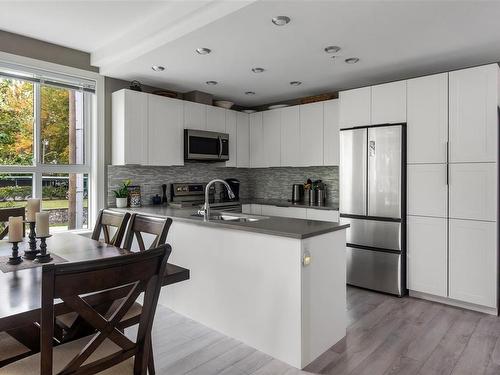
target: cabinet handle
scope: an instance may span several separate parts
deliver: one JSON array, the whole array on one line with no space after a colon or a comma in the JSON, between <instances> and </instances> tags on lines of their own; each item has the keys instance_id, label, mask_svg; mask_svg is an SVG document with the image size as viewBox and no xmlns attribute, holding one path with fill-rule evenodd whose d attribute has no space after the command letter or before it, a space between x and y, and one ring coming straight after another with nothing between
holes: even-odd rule
<instances>
[{"instance_id":1,"label":"cabinet handle","mask_svg":"<svg viewBox=\"0 0 500 375\"><path fill-rule=\"evenodd\" d=\"M302 263L304 267L309 266L312 260L312 257L309 251L305 250L302 259Z\"/></svg>"},{"instance_id":2,"label":"cabinet handle","mask_svg":"<svg viewBox=\"0 0 500 375\"><path fill-rule=\"evenodd\" d=\"M447 156L446 165L446 185L449 186L449 141L447 141L446 144L446 158Z\"/></svg>"}]
</instances>

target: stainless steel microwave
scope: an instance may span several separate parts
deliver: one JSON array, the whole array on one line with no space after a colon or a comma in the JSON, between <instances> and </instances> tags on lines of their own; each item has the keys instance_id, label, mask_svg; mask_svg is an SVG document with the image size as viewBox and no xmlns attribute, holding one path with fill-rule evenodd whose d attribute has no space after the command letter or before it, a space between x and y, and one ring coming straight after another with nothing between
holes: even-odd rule
<instances>
[{"instance_id":1,"label":"stainless steel microwave","mask_svg":"<svg viewBox=\"0 0 500 375\"><path fill-rule=\"evenodd\" d=\"M202 161L225 161L229 160L229 135L225 133L188 129L184 129L184 159L193 161L197 160Z\"/></svg>"}]
</instances>

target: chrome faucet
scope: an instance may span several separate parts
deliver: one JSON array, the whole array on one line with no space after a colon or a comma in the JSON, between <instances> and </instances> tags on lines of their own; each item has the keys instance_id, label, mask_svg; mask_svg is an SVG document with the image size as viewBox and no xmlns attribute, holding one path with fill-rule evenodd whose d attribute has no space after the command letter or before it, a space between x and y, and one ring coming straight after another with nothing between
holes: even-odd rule
<instances>
[{"instance_id":1,"label":"chrome faucet","mask_svg":"<svg viewBox=\"0 0 500 375\"><path fill-rule=\"evenodd\" d=\"M215 179L207 183L205 190L205 202L203 208L204 209L199 210L198 213L203 215L205 221L208 221L210 217L209 191L211 185L217 182L222 183L226 188L228 192L228 195L230 199L234 199L235 195L227 182L221 179Z\"/></svg>"}]
</instances>

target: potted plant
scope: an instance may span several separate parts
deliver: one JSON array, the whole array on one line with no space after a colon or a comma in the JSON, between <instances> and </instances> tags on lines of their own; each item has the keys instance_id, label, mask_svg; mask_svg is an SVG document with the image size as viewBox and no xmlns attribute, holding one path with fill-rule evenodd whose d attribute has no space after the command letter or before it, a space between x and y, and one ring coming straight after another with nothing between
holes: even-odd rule
<instances>
[{"instance_id":1,"label":"potted plant","mask_svg":"<svg viewBox=\"0 0 500 375\"><path fill-rule=\"evenodd\" d=\"M131 184L131 180L124 180L122 184L118 189L113 191L115 195L116 201L116 207L119 208L123 208L127 207L128 193L128 186Z\"/></svg>"}]
</instances>

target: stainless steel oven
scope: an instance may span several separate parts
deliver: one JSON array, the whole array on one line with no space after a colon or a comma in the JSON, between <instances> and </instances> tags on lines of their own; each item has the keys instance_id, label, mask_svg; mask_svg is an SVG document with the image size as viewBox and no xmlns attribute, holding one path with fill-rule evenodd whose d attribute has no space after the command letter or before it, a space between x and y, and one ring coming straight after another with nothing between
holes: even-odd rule
<instances>
[{"instance_id":1,"label":"stainless steel oven","mask_svg":"<svg viewBox=\"0 0 500 375\"><path fill-rule=\"evenodd\" d=\"M197 160L204 161L225 161L229 160L229 135L225 133L221 133L209 131L186 129L184 131L184 159L193 161Z\"/></svg>"}]
</instances>

